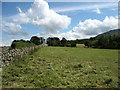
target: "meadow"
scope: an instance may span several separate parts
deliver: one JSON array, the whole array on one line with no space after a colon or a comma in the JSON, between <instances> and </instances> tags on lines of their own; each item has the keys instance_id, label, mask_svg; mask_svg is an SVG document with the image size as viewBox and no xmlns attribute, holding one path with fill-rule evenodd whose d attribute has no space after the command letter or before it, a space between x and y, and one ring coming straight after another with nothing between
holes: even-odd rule
<instances>
[{"instance_id":1,"label":"meadow","mask_svg":"<svg viewBox=\"0 0 120 90\"><path fill-rule=\"evenodd\" d=\"M46 47L40 48L34 51L31 51L28 55L24 55L23 57L16 56L14 62L12 62L7 67L6 65L3 69L3 78L2 82L3 84L3 88L117 88L118 86L118 50L106 49L102 49L84 48L84 46L80 44L76 46L78 47Z\"/></svg>"}]
</instances>

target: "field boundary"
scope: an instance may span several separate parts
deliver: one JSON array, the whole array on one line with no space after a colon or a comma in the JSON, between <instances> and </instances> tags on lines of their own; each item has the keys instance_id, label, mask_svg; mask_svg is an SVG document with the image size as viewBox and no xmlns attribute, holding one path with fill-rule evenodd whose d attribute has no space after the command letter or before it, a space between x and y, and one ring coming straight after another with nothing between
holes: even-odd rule
<instances>
[{"instance_id":1,"label":"field boundary","mask_svg":"<svg viewBox=\"0 0 120 90\"><path fill-rule=\"evenodd\" d=\"M42 45L39 45L35 46L27 47L19 49L14 49L10 50L7 52L2 52L1 56L2 58L1 59L3 60L0 61L1 63L0 67L2 67L9 64L12 60L13 61L15 56L21 56L22 57L24 55L28 54L30 51L35 49L38 48L42 47Z\"/></svg>"}]
</instances>

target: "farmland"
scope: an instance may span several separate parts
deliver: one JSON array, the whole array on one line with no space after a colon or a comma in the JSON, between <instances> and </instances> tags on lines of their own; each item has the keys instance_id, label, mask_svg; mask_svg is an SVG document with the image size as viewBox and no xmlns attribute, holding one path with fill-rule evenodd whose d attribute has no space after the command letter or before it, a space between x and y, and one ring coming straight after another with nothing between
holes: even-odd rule
<instances>
[{"instance_id":1,"label":"farmland","mask_svg":"<svg viewBox=\"0 0 120 90\"><path fill-rule=\"evenodd\" d=\"M93 87L102 88L117 88L118 86L118 50L106 49L98 49L88 48L84 48L84 46L79 44L77 47L46 47L40 48L37 50L33 51L27 55L25 55L22 57L16 56L14 62L3 68L3 79L2 84L3 82L3 88L95 88Z\"/></svg>"}]
</instances>

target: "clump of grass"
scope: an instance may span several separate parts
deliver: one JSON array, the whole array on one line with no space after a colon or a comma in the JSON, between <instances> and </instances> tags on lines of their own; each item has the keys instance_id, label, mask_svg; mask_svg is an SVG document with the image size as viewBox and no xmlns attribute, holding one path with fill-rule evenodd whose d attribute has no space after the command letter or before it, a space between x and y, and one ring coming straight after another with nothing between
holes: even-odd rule
<instances>
[{"instance_id":1,"label":"clump of grass","mask_svg":"<svg viewBox=\"0 0 120 90\"><path fill-rule=\"evenodd\" d=\"M112 78L108 78L110 79L106 79L104 82L104 84L108 84L112 83L113 79L112 81Z\"/></svg>"},{"instance_id":2,"label":"clump of grass","mask_svg":"<svg viewBox=\"0 0 120 90\"><path fill-rule=\"evenodd\" d=\"M72 67L77 68L83 68L83 65L81 64L77 64L79 65L75 65Z\"/></svg>"}]
</instances>

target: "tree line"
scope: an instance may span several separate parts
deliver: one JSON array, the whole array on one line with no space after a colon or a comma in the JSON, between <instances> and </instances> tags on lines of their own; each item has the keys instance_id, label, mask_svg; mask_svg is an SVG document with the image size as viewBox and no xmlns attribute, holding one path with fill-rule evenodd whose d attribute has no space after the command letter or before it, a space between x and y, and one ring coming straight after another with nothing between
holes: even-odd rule
<instances>
[{"instance_id":1,"label":"tree line","mask_svg":"<svg viewBox=\"0 0 120 90\"><path fill-rule=\"evenodd\" d=\"M58 37L49 37L48 39L47 37L46 44L49 46L56 46L69 47L76 47L76 43L73 41L68 40L63 37L61 41ZM37 45L40 45L45 43L45 39L42 37L33 36L32 38L31 36L30 42L31 42Z\"/></svg>"},{"instance_id":2,"label":"tree line","mask_svg":"<svg viewBox=\"0 0 120 90\"><path fill-rule=\"evenodd\" d=\"M26 40L14 40L11 45L11 48L23 47L28 46L39 45L43 44L47 44L49 46L54 46L69 47L76 47L76 44L83 44L87 47L97 48L104 49L120 49L120 36L112 35L109 35L105 36L101 36L101 37L96 39L96 37L92 37L88 39L81 39L71 40L67 40L67 39L63 37L61 40L57 37L50 37L46 39L46 43L45 40L43 37L32 36L30 40L24 41Z\"/></svg>"},{"instance_id":3,"label":"tree line","mask_svg":"<svg viewBox=\"0 0 120 90\"><path fill-rule=\"evenodd\" d=\"M46 42L45 44L45 39L42 37L32 36L31 39L26 41L22 39L20 40L14 40L11 45L11 49L20 48L27 46L39 45L46 44L49 46L55 46L68 47L76 47L76 43L73 41L68 40L64 38L63 37L61 41L58 37L51 37L47 38Z\"/></svg>"},{"instance_id":4,"label":"tree line","mask_svg":"<svg viewBox=\"0 0 120 90\"><path fill-rule=\"evenodd\" d=\"M47 37L47 42L48 46L56 46L69 47L76 47L76 43L72 41L68 40L63 37L61 41L58 37L49 37L48 39Z\"/></svg>"},{"instance_id":5,"label":"tree line","mask_svg":"<svg viewBox=\"0 0 120 90\"><path fill-rule=\"evenodd\" d=\"M101 36L101 37L97 39L93 37L91 37L88 41L87 39L84 43L85 46L94 48L107 49L120 49L120 36L112 35L107 35L105 36Z\"/></svg>"}]
</instances>

